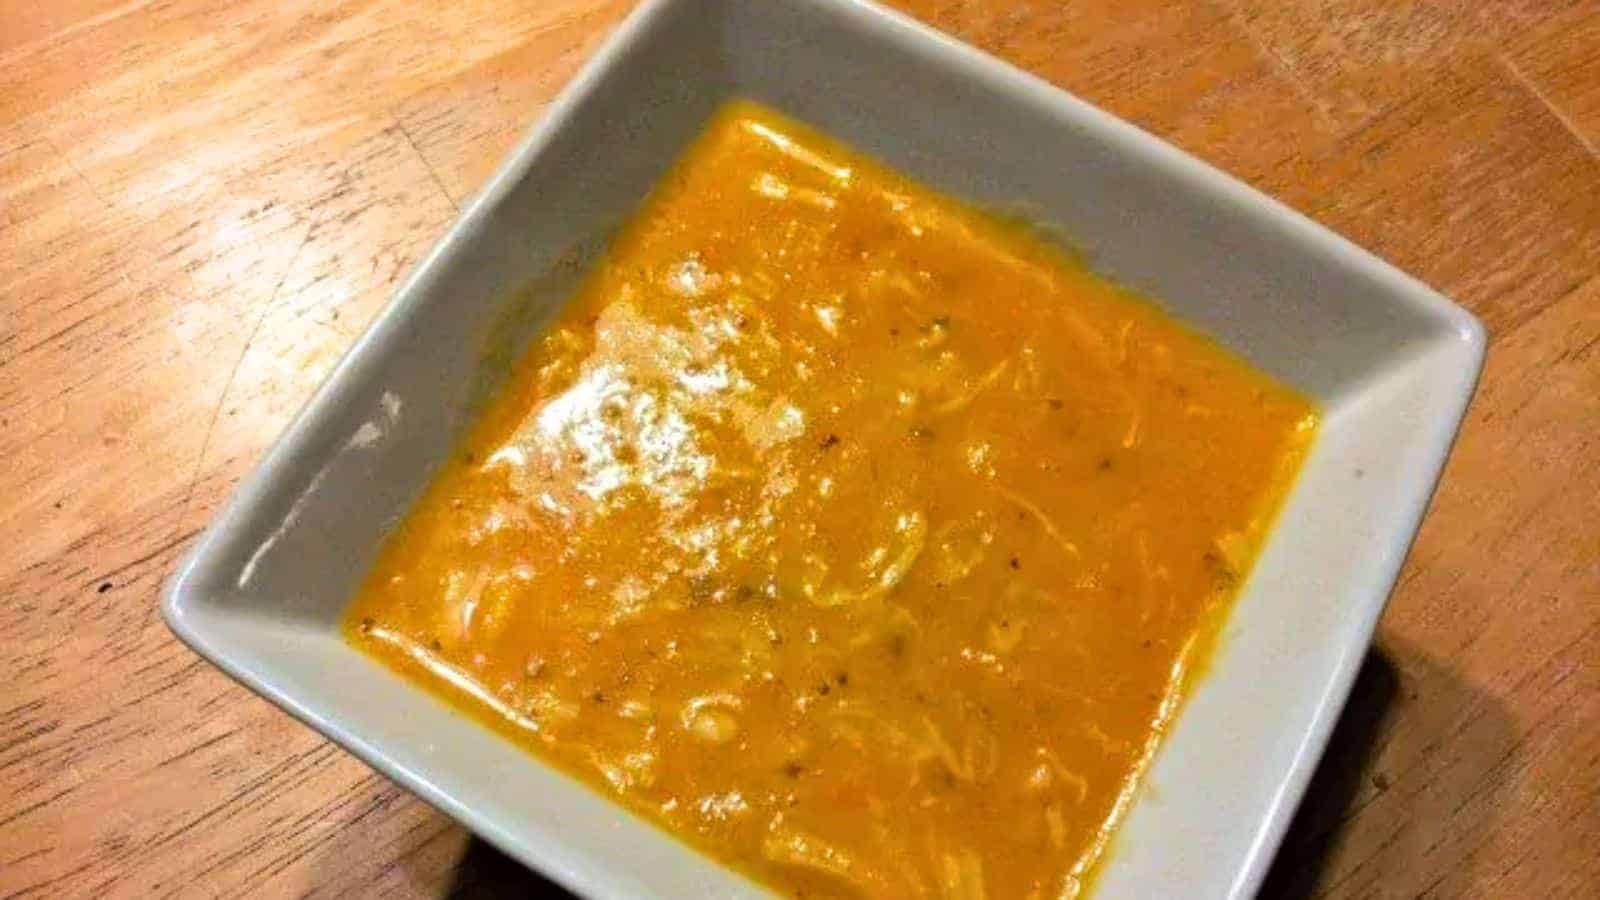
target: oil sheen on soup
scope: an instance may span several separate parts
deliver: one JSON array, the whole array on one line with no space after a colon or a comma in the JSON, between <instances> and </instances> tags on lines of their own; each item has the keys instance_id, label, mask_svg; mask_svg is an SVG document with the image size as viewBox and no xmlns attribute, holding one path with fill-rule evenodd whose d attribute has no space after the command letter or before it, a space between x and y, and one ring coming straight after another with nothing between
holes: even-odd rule
<instances>
[{"instance_id":1,"label":"oil sheen on soup","mask_svg":"<svg viewBox=\"0 0 1600 900\"><path fill-rule=\"evenodd\" d=\"M720 111L629 222L575 297L514 368L508 383L392 536L345 618L347 640L715 859L783 894L811 897L1061 898L1082 893L1248 568L1316 429L1311 403L1021 228L949 199L767 109L738 102Z\"/></svg>"}]
</instances>

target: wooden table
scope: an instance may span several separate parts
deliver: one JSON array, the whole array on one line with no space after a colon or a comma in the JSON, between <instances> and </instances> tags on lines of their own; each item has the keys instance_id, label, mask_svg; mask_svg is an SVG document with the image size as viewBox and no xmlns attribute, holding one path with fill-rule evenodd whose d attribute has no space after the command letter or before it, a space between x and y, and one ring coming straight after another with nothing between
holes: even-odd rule
<instances>
[{"instance_id":1,"label":"wooden table","mask_svg":"<svg viewBox=\"0 0 1600 900\"><path fill-rule=\"evenodd\" d=\"M630 4L625 0L362 0L341 5L307 0L0 0L0 896L525 893L541 884L435 812L201 662L170 635L156 614L158 586L227 494L504 153ZM910 11L1065 87L1257 185L1465 303L1487 323L1493 343L1480 392L1346 714L1269 881L1270 896L1594 897L1600 894L1600 158L1600 5L1591 0L1021 0L915 0Z\"/></svg>"}]
</instances>

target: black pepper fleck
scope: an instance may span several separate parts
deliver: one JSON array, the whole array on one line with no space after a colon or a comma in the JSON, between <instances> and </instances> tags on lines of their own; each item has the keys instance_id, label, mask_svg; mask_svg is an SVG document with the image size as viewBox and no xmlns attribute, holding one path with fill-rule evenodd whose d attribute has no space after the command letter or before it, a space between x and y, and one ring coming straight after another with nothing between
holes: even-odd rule
<instances>
[{"instance_id":1,"label":"black pepper fleck","mask_svg":"<svg viewBox=\"0 0 1600 900\"><path fill-rule=\"evenodd\" d=\"M97 591L102 594L107 592L112 589L113 585L109 580L101 583L98 587Z\"/></svg>"},{"instance_id":2,"label":"black pepper fleck","mask_svg":"<svg viewBox=\"0 0 1600 900\"><path fill-rule=\"evenodd\" d=\"M717 586L715 580L708 576L698 575L689 579L689 595L692 603L698 604L717 599Z\"/></svg>"}]
</instances>

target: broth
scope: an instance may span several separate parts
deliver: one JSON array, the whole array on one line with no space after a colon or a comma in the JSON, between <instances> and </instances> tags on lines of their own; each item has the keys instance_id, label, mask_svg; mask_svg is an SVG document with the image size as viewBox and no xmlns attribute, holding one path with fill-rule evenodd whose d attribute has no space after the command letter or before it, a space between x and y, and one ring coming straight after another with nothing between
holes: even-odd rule
<instances>
[{"instance_id":1,"label":"broth","mask_svg":"<svg viewBox=\"0 0 1600 900\"><path fill-rule=\"evenodd\" d=\"M1312 403L1028 232L942 196L774 112L743 101L726 107L657 187L390 539L345 619L349 641L692 845L777 891L796 896L1067 898L1082 890L1248 569L1316 429Z\"/></svg>"}]
</instances>

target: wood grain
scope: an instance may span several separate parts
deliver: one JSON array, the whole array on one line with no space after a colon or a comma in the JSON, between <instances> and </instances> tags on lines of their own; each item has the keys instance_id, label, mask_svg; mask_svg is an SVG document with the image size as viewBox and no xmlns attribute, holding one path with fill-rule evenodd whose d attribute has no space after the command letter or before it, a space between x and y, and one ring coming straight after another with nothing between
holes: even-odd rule
<instances>
[{"instance_id":1,"label":"wood grain","mask_svg":"<svg viewBox=\"0 0 1600 900\"><path fill-rule=\"evenodd\" d=\"M157 587L219 504L510 146L630 4L625 0L360 0L336 5L305 0L0 0L0 850L0 896L527 894L542 883L182 649L156 617ZM1252 182L1457 298L1484 318L1494 337L1482 387L1329 754L1268 881L1267 895L1298 897L1589 897L1600 895L1600 488L1600 10L1592 0L1014 0L903 0L907 11L1037 73Z\"/></svg>"}]
</instances>

